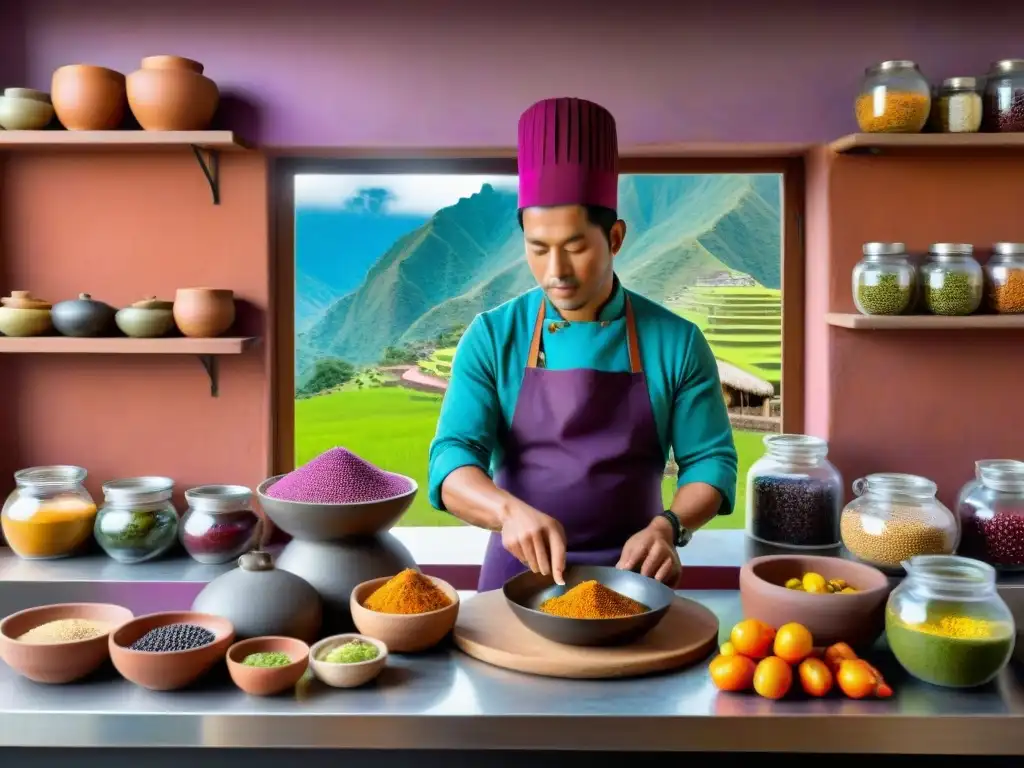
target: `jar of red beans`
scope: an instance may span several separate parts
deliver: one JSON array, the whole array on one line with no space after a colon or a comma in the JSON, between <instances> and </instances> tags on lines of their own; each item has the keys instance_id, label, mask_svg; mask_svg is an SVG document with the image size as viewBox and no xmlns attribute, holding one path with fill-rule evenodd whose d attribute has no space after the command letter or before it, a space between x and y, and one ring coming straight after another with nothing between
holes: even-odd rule
<instances>
[{"instance_id":1,"label":"jar of red beans","mask_svg":"<svg viewBox=\"0 0 1024 768\"><path fill-rule=\"evenodd\" d=\"M1024 59L1007 59L993 63L987 77L983 125L984 129L990 132L1024 132Z\"/></svg>"},{"instance_id":2,"label":"jar of red beans","mask_svg":"<svg viewBox=\"0 0 1024 768\"><path fill-rule=\"evenodd\" d=\"M259 546L262 529L262 520L255 512L251 503L252 493L248 487L231 485L208 485L190 489L185 493L188 509L181 522L179 529L181 543L192 558L201 563L220 564L235 560L242 554Z\"/></svg>"},{"instance_id":3,"label":"jar of red beans","mask_svg":"<svg viewBox=\"0 0 1024 768\"><path fill-rule=\"evenodd\" d=\"M961 494L959 508L962 530L959 553L988 563L1000 570L1024 570L1024 462L1011 460L994 460L979 463L977 479L967 484Z\"/></svg>"}]
</instances>

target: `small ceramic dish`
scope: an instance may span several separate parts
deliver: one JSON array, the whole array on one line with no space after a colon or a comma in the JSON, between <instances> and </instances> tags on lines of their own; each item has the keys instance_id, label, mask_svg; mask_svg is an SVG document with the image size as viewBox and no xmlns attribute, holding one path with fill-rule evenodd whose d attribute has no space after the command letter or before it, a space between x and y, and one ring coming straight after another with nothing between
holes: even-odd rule
<instances>
[{"instance_id":1,"label":"small ceramic dish","mask_svg":"<svg viewBox=\"0 0 1024 768\"><path fill-rule=\"evenodd\" d=\"M48 93L34 89L18 87L8 87L3 91L3 96L14 98L29 99L49 104L53 103Z\"/></svg>"},{"instance_id":2,"label":"small ceramic dish","mask_svg":"<svg viewBox=\"0 0 1024 768\"><path fill-rule=\"evenodd\" d=\"M127 336L134 338L156 338L164 336L174 328L173 307L173 302L158 300L153 296L116 311L115 322L120 331Z\"/></svg>"},{"instance_id":3,"label":"small ceramic dish","mask_svg":"<svg viewBox=\"0 0 1024 768\"><path fill-rule=\"evenodd\" d=\"M15 96L5 92L5 96L0 96L0 126L7 130L39 130L45 128L52 120L54 116L54 109L51 103L34 98L30 98Z\"/></svg>"},{"instance_id":4,"label":"small ceramic dish","mask_svg":"<svg viewBox=\"0 0 1024 768\"><path fill-rule=\"evenodd\" d=\"M386 644L373 637L352 633L330 636L315 644L310 651L310 662L314 675L328 686L342 688L354 688L365 684L376 678L386 666L388 654L388 648ZM367 661L351 663L332 663L320 659L336 647L355 640L361 641L375 645L380 653L377 657Z\"/></svg>"},{"instance_id":5,"label":"small ceramic dish","mask_svg":"<svg viewBox=\"0 0 1024 768\"><path fill-rule=\"evenodd\" d=\"M115 667L122 676L139 686L156 691L170 691L186 687L206 673L219 661L223 659L235 636L233 625L226 619L210 614L190 612L166 612L146 615L128 622L109 635L110 656ZM132 650L129 646L153 629L172 624L191 624L203 627L215 635L214 641L198 648L178 651L158 652Z\"/></svg>"},{"instance_id":6,"label":"small ceramic dish","mask_svg":"<svg viewBox=\"0 0 1024 768\"><path fill-rule=\"evenodd\" d=\"M409 653L427 650L441 642L453 628L457 620L460 602L458 593L450 584L438 578L426 576L452 600L449 606L430 612L417 614L392 614L376 612L363 607L363 602L378 588L389 581L391 577L384 577L361 583L352 590L349 609L358 632L381 641L394 653Z\"/></svg>"},{"instance_id":7,"label":"small ceramic dish","mask_svg":"<svg viewBox=\"0 0 1024 768\"><path fill-rule=\"evenodd\" d=\"M118 605L101 603L69 603L42 606L21 611L6 617L0 624L0 656L15 672L35 682L53 684L70 683L91 674L109 658L108 638L112 631L134 618L131 611ZM34 643L17 640L28 631L47 623L67 619L81 619L109 624L110 630L95 637L83 640L52 643Z\"/></svg>"},{"instance_id":8,"label":"small ceramic dish","mask_svg":"<svg viewBox=\"0 0 1024 768\"><path fill-rule=\"evenodd\" d=\"M227 653L227 665L231 679L245 693L256 696L270 696L279 694L294 687L309 666L310 648L304 641L282 636L263 636L239 641L230 647ZM284 653L291 659L291 663L278 667L259 667L247 666L242 661L251 654L273 652Z\"/></svg>"}]
</instances>

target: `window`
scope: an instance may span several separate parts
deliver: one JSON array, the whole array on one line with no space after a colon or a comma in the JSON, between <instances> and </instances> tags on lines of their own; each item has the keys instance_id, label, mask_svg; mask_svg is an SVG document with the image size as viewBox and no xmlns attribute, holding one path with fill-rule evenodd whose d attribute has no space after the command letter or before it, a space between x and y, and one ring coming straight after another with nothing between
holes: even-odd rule
<instances>
[{"instance_id":1,"label":"window","mask_svg":"<svg viewBox=\"0 0 1024 768\"><path fill-rule=\"evenodd\" d=\"M353 161L340 166L293 165L280 176L289 210L283 214L293 244L284 267L294 289L280 283L281 333L278 346L293 352L288 393L280 392L279 407L294 409L280 416L278 471L287 471L340 444L384 468L414 477L422 490L395 532L422 564L479 564L486 535L429 506L426 493L427 455L458 340L475 315L535 286L523 260L522 237L516 219L516 179L512 162L497 160L485 162L381 163ZM746 469L762 454L762 436L783 429L800 429L800 316L794 317L789 281L783 318L784 252L792 245L785 202L796 199L783 163L750 163L748 172L683 172L679 164L647 158L626 163L620 182L620 215L630 226L626 245L615 264L624 284L699 324L715 353L740 458L738 500L734 515L713 520L710 529L743 529ZM675 490L675 467L670 458L664 482L667 501ZM787 364L783 363L783 324L787 329ZM783 380L798 397L783 398Z\"/></svg>"}]
</instances>

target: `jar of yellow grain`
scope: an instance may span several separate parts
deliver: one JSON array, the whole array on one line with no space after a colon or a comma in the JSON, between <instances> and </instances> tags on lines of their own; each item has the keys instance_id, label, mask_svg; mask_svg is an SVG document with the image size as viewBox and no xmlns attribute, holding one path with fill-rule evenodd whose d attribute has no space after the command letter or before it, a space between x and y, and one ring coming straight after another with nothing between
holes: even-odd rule
<instances>
[{"instance_id":1,"label":"jar of yellow grain","mask_svg":"<svg viewBox=\"0 0 1024 768\"><path fill-rule=\"evenodd\" d=\"M989 308L994 312L1001 314L1017 314L1024 313L1024 243L1003 242L994 244L992 254L985 266L984 270L986 291Z\"/></svg>"},{"instance_id":2,"label":"jar of yellow grain","mask_svg":"<svg viewBox=\"0 0 1024 768\"><path fill-rule=\"evenodd\" d=\"M854 499L844 509L840 517L840 530L843 544L857 559L884 570L898 571L904 562L915 556L930 554L953 554L960 538L957 517L936 498L936 484L926 478L899 473L880 473L856 480L853 484Z\"/></svg>"},{"instance_id":3,"label":"jar of yellow grain","mask_svg":"<svg viewBox=\"0 0 1024 768\"><path fill-rule=\"evenodd\" d=\"M97 506L83 484L87 474L86 470L76 466L44 466L20 470L14 474L16 486L6 500L0 513L0 524L5 538L14 553L23 559L48 559L64 557L73 553L91 537Z\"/></svg>"},{"instance_id":4,"label":"jar of yellow grain","mask_svg":"<svg viewBox=\"0 0 1024 768\"><path fill-rule=\"evenodd\" d=\"M931 86L914 61L906 60L883 61L867 68L855 104L855 115L860 131L868 133L918 133L926 126L931 110Z\"/></svg>"},{"instance_id":5,"label":"jar of yellow grain","mask_svg":"<svg viewBox=\"0 0 1024 768\"><path fill-rule=\"evenodd\" d=\"M930 684L954 688L966 688L982 685L994 679L1011 658L1015 640L1015 624L1011 612L996 590L996 573L992 567L979 561L957 556L928 555L913 557L904 565L908 576L890 595L886 608L886 635L889 647L901 665L912 675Z\"/></svg>"}]
</instances>

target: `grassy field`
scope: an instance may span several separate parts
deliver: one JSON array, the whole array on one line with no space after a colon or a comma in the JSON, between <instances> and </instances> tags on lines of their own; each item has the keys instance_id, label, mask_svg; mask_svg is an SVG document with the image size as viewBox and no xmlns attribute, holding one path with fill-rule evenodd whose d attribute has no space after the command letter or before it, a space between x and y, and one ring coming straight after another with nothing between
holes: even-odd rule
<instances>
[{"instance_id":1,"label":"grassy field","mask_svg":"<svg viewBox=\"0 0 1024 768\"><path fill-rule=\"evenodd\" d=\"M462 524L452 517L431 508L426 495L428 446L434 434L441 401L441 396L416 392L400 387L374 386L369 379L363 379L363 389L349 385L341 391L297 401L295 405L296 461L301 465L334 446L345 446L379 467L411 476L419 483L421 491L400 524L408 526L437 526ZM738 529L744 526L744 479L750 464L762 455L762 434L738 431L735 436L739 460L739 493L735 514L718 518L710 524L710 528ZM664 485L666 502L672 498L675 481L667 477ZM451 362L440 358L436 362Z\"/></svg>"}]
</instances>

